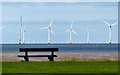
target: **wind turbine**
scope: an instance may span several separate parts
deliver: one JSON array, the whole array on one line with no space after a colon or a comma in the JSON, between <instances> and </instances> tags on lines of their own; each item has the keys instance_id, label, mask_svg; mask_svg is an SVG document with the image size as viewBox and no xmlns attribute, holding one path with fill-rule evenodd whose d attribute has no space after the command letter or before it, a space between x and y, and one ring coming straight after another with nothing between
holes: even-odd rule
<instances>
[{"instance_id":1,"label":"wind turbine","mask_svg":"<svg viewBox=\"0 0 120 75\"><path fill-rule=\"evenodd\" d=\"M116 22L112 24L108 23L107 21L103 20L103 22L107 24L109 27L109 42L111 45L112 41L112 26L114 26L119 22Z\"/></svg>"},{"instance_id":2,"label":"wind turbine","mask_svg":"<svg viewBox=\"0 0 120 75\"><path fill-rule=\"evenodd\" d=\"M76 34L77 36L77 34L73 29L73 21L70 28L71 29L66 30L66 32L70 32L70 44L72 44L72 33Z\"/></svg>"},{"instance_id":3,"label":"wind turbine","mask_svg":"<svg viewBox=\"0 0 120 75\"><path fill-rule=\"evenodd\" d=\"M19 40L19 44L23 43L22 42L22 34L21 36L22 32L22 17L21 15L20 22L20 29Z\"/></svg>"},{"instance_id":4,"label":"wind turbine","mask_svg":"<svg viewBox=\"0 0 120 75\"><path fill-rule=\"evenodd\" d=\"M90 35L90 31L94 31L93 30L89 30L87 27L86 31L87 29L87 42L89 45Z\"/></svg>"},{"instance_id":5,"label":"wind turbine","mask_svg":"<svg viewBox=\"0 0 120 75\"><path fill-rule=\"evenodd\" d=\"M22 21L22 17L21 15L20 22L20 33L19 40L19 44L23 44L25 40L24 41L24 37L25 35L24 36L25 32L25 28L23 26Z\"/></svg>"},{"instance_id":6,"label":"wind turbine","mask_svg":"<svg viewBox=\"0 0 120 75\"><path fill-rule=\"evenodd\" d=\"M52 27L53 20L51 20L50 25L47 27L39 28L42 29L48 29L48 44L52 43L51 42L51 32L54 36L55 34L52 29L51 27Z\"/></svg>"}]
</instances>

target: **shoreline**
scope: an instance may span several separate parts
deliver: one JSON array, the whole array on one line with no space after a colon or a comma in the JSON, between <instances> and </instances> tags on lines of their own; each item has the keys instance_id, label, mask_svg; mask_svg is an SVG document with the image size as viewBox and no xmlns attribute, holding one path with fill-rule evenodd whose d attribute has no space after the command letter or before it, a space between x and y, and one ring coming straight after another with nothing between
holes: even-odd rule
<instances>
[{"instance_id":1,"label":"shoreline","mask_svg":"<svg viewBox=\"0 0 120 75\"><path fill-rule=\"evenodd\" d=\"M118 53L54 53L59 57L55 57L55 61L111 61L118 60ZM16 53L17 54L13 53L2 53L4 54L0 54L0 57L1 55L2 59L0 59L1 62L6 62L6 61L10 62L8 61L12 62L16 61L20 62L20 61L25 59L17 57L18 54ZM31 56L30 61L49 61L47 57L32 57Z\"/></svg>"}]
</instances>

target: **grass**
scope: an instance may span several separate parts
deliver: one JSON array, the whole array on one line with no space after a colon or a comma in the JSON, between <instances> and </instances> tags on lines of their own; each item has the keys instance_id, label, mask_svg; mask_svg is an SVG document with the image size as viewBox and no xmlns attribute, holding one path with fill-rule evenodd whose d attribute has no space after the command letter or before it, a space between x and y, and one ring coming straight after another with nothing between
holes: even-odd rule
<instances>
[{"instance_id":1,"label":"grass","mask_svg":"<svg viewBox=\"0 0 120 75\"><path fill-rule=\"evenodd\" d=\"M87 62L83 61L63 61L59 62L3 62L2 65L2 69L3 73L117 73L118 71L118 62L116 61L109 61L111 62L104 61L100 62L90 61Z\"/></svg>"},{"instance_id":2,"label":"grass","mask_svg":"<svg viewBox=\"0 0 120 75\"><path fill-rule=\"evenodd\" d=\"M2 63L0 61L0 75L2 72Z\"/></svg>"}]
</instances>

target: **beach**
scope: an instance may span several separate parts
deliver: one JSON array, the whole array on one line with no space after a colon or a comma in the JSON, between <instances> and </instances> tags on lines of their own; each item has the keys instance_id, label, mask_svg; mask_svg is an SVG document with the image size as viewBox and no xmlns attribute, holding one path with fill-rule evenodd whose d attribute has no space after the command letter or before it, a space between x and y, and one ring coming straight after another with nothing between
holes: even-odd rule
<instances>
[{"instance_id":1,"label":"beach","mask_svg":"<svg viewBox=\"0 0 120 75\"><path fill-rule=\"evenodd\" d=\"M118 60L118 53L57 53L55 54L59 57L55 57L55 61L109 61ZM24 59L22 58L17 57L18 54L12 53L14 54L10 53L4 53L0 55L2 58L1 60L0 58L0 61L5 62L6 61L10 62L8 61L12 62L13 60L13 62L18 61L16 62L24 61ZM32 57L31 56L30 61L49 61L47 57Z\"/></svg>"},{"instance_id":2,"label":"beach","mask_svg":"<svg viewBox=\"0 0 120 75\"><path fill-rule=\"evenodd\" d=\"M17 55L25 54L23 52L19 52L19 48L57 48L60 50L57 52L55 52L55 55L57 55L57 57L55 57L55 61L107 61L118 60L118 44L106 44L102 43L104 44L70 44L72 45L68 44L49 44L51 45L45 44L3 44L2 47L2 54L0 54L0 57L1 55L2 59L0 59L0 61L19 61L23 60L22 61L25 59L17 57ZM32 57L31 56L30 61L49 61L47 57ZM47 52L28 52L31 54L38 54L36 55L41 54L39 55L44 54L46 55ZM49 51L48 53L50 53Z\"/></svg>"}]
</instances>

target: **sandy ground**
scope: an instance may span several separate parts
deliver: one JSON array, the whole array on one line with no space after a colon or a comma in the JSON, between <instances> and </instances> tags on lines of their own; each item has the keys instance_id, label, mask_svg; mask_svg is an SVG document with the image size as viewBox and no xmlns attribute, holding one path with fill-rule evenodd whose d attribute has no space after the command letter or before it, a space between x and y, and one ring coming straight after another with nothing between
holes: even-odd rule
<instances>
[{"instance_id":1,"label":"sandy ground","mask_svg":"<svg viewBox=\"0 0 120 75\"><path fill-rule=\"evenodd\" d=\"M118 54L116 53L103 53L105 54L101 53L80 53L82 54L74 53L63 53L59 54L55 54L59 57L55 57L55 61L92 61L90 60L95 61L93 60L98 61L105 61L118 60ZM1 58L0 59L0 61L14 61L12 62L16 61L20 61L25 59L17 57L18 54L10 54L6 53L8 54L0 54L0 57L3 57ZM46 57L32 57L31 56L30 61L48 61L48 58Z\"/></svg>"}]
</instances>

